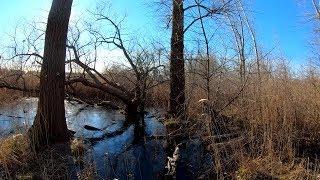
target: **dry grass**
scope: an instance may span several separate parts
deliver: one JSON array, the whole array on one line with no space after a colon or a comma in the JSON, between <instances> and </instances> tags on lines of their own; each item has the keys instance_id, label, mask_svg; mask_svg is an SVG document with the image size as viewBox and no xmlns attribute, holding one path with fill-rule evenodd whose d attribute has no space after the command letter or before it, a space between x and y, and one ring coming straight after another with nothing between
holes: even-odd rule
<instances>
[{"instance_id":1,"label":"dry grass","mask_svg":"<svg viewBox=\"0 0 320 180\"><path fill-rule=\"evenodd\" d=\"M0 89L0 105L4 105L12 102L15 101L19 100L22 96L23 98L23 93L12 90L6 89L2 88L4 89Z\"/></svg>"},{"instance_id":2,"label":"dry grass","mask_svg":"<svg viewBox=\"0 0 320 180\"><path fill-rule=\"evenodd\" d=\"M240 167L237 173L239 179L253 179L258 176L265 176L283 179L311 179L315 177L318 170L314 168L310 168L305 162L310 161L315 162L314 157L320 154L318 148L320 144L320 76L316 73L302 72L299 77L290 72L289 68L284 64L265 65L260 77L255 73L248 74L245 87L241 93L239 93L242 88L238 75L235 71L226 69L220 74L214 77L211 83L211 101L214 109L221 111L222 114L244 124L241 128L244 139L241 146L237 146L232 155L236 158ZM197 123L203 126L208 120L203 118L202 106L198 102L199 99L207 98L207 92L199 86L204 83L202 78L192 74L187 74L187 87L188 113L192 119L192 123ZM26 148L25 144L19 144L21 136L4 140L0 144L0 163L8 168L16 164L20 165L26 163L16 156L26 151L18 150ZM153 89L150 93L149 106L167 108L168 102L169 86L165 83ZM95 97L99 99L110 98L102 92L79 86L77 86L79 92L91 97ZM76 141L72 148L72 153L76 156L82 156L85 147L81 141ZM196 133L209 134L206 128L195 126L197 130ZM88 166L83 174L94 174L94 166ZM7 97L6 90L1 90L5 93L0 93L0 98ZM174 120L168 120L166 124L176 124ZM241 155L237 155L236 152L241 152ZM232 104L226 105L232 100ZM221 148L219 152L225 151Z\"/></svg>"},{"instance_id":3,"label":"dry grass","mask_svg":"<svg viewBox=\"0 0 320 180\"><path fill-rule=\"evenodd\" d=\"M78 139L76 138L71 141L70 149L71 147L71 152L74 157L83 157L85 152L87 149L88 148L85 144L83 139Z\"/></svg>"},{"instance_id":4,"label":"dry grass","mask_svg":"<svg viewBox=\"0 0 320 180\"><path fill-rule=\"evenodd\" d=\"M94 166L90 163L83 160L85 153L87 147L84 144L82 140L73 140L70 144L71 153L68 153L68 147L64 145L57 145L56 147L52 147L38 154L36 154L30 151L29 144L28 140L25 135L18 134L4 139L0 141L0 179L32 179L36 178L47 179L68 179L73 176L78 176L79 179L94 179L96 172ZM81 164L81 165L85 164L84 168L76 174L71 173L70 169Z\"/></svg>"},{"instance_id":5,"label":"dry grass","mask_svg":"<svg viewBox=\"0 0 320 180\"><path fill-rule=\"evenodd\" d=\"M290 72L290 68L284 63L265 65L260 77L255 73L248 74L244 89L241 91L242 87L237 74L232 70L225 70L222 75L211 81L211 102L215 110L219 111L222 115L233 118L233 122L221 123L216 128L226 127L236 126L241 129L241 136L245 139L241 142L242 146L236 146L234 151L228 150L221 148L212 153L228 152L229 159L236 158L238 165L242 165L239 170L242 179L253 179L261 173L266 176L282 179L314 179L319 171L317 158L320 154L320 113L320 76L315 72L310 73L310 71L300 72L298 76ZM203 115L203 106L197 101L207 98L207 93L201 86L204 82L202 78L192 74L187 74L187 82L188 112L195 130L192 130L191 134L197 134L207 136L203 139L208 139L208 135L206 126L211 119ZM309 161L316 164L311 166L307 165ZM233 143L233 139L229 139L226 143ZM166 99L164 96L156 98L160 99ZM228 165L220 164L221 168ZM160 92L156 94L159 96Z\"/></svg>"},{"instance_id":6,"label":"dry grass","mask_svg":"<svg viewBox=\"0 0 320 180\"><path fill-rule=\"evenodd\" d=\"M274 157L267 156L269 157L259 157L255 159L249 159L246 161L241 162L242 165L237 172L237 179L241 180L262 179L269 179L292 180L296 180L305 179L303 180L312 179L316 179L320 176L311 170L306 169L303 162L297 163L292 162L290 163L284 163Z\"/></svg>"},{"instance_id":7,"label":"dry grass","mask_svg":"<svg viewBox=\"0 0 320 180\"><path fill-rule=\"evenodd\" d=\"M98 177L97 173L96 168L92 163L87 163L89 164L86 164L83 170L79 173L78 174L77 176L79 180L92 180L97 179L97 175Z\"/></svg>"},{"instance_id":8,"label":"dry grass","mask_svg":"<svg viewBox=\"0 0 320 180\"><path fill-rule=\"evenodd\" d=\"M0 168L2 171L1 177L5 177L10 175L12 169L14 169L18 166L26 165L29 152L29 147L28 140L21 134L17 134L0 141Z\"/></svg>"}]
</instances>

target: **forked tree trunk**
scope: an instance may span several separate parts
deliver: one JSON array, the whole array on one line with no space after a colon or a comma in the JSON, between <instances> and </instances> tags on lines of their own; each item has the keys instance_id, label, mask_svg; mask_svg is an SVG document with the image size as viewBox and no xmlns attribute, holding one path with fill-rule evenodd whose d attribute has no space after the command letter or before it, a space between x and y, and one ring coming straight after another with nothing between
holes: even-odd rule
<instances>
[{"instance_id":1,"label":"forked tree trunk","mask_svg":"<svg viewBox=\"0 0 320 180\"><path fill-rule=\"evenodd\" d=\"M29 135L32 146L38 151L48 145L62 142L66 142L70 139L70 134L67 128L65 113L64 98L65 100L65 69L66 43L71 9L73 0L53 0L50 12L49 13L45 38L45 43L43 61L41 69L39 101L38 104L37 114L33 124L29 131Z\"/></svg>"},{"instance_id":2,"label":"forked tree trunk","mask_svg":"<svg viewBox=\"0 0 320 180\"><path fill-rule=\"evenodd\" d=\"M174 117L185 117L185 80L184 57L184 17L183 0L173 0L172 24L171 48L170 65L170 94L169 113Z\"/></svg>"}]
</instances>

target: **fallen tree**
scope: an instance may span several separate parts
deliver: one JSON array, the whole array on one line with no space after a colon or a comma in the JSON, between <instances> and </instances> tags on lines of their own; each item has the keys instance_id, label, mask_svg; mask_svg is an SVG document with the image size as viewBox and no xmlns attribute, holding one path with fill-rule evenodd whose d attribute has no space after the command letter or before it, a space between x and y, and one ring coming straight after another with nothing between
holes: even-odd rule
<instances>
[{"instance_id":1,"label":"fallen tree","mask_svg":"<svg viewBox=\"0 0 320 180\"><path fill-rule=\"evenodd\" d=\"M65 86L67 98L72 99L76 98L82 102L87 102L87 100L78 95L76 86L80 84L84 86L97 90L110 95L119 101L124 107L126 120L130 124L135 124L135 135L139 140L144 134L144 118L147 94L151 89L167 80L164 78L157 79L158 76L162 76L159 69L164 67L161 63L161 51L151 51L141 46L131 51L126 48L120 29L119 24L103 14L102 11L93 15L98 23L106 24L115 30L109 35L103 34L102 30L91 25L84 28L78 26L79 21L69 28L69 35L66 48L67 54L65 62L67 72L65 78ZM124 83L116 80L112 75L98 71L96 67L97 61L102 58L98 51L107 47L112 46L111 50L115 48L122 52L127 67L121 69L127 73L119 75L128 81ZM22 69L22 76L22 81L18 83L8 83L5 79L1 79L0 84L0 88L6 88L26 92L39 92L38 87L32 88L26 86ZM14 52L14 56L9 59L24 57L29 61L32 56L37 64L42 64L43 57L36 52L30 54L31 49L26 52ZM35 47L36 42L29 39L25 41L28 42L30 47ZM86 43L84 39L90 39ZM82 38L83 35L87 38ZM38 76L36 71L35 76Z\"/></svg>"}]
</instances>

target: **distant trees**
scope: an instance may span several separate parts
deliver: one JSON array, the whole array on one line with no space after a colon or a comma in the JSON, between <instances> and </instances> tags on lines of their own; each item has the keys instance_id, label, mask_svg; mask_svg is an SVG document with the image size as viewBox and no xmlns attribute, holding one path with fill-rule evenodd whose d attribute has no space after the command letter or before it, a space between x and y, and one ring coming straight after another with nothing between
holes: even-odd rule
<instances>
[{"instance_id":1,"label":"distant trees","mask_svg":"<svg viewBox=\"0 0 320 180\"><path fill-rule=\"evenodd\" d=\"M201 35L203 35L205 40L206 47L207 71L210 72L209 47L209 38L206 32L207 28L205 26L207 23L206 18L212 18L216 15L225 15L232 12L235 5L237 4L235 0L211 2L200 0L191 1L185 0L172 0L172 13L170 19L172 23L171 48L170 61L170 95L169 112L171 116L176 118L185 116L186 112L186 107L185 82L184 47L184 38L187 32L194 26L196 26L196 22L200 22ZM163 0L159 3L166 6L164 7L169 7ZM210 80L207 81L208 92L210 92L209 84ZM208 77L211 78L213 73L208 73ZM210 95L207 96L210 98Z\"/></svg>"},{"instance_id":2,"label":"distant trees","mask_svg":"<svg viewBox=\"0 0 320 180\"><path fill-rule=\"evenodd\" d=\"M73 0L53 0L47 22L47 26L45 36L45 41L43 61L42 61L40 77L40 90L37 114L33 124L29 131L29 136L33 147L38 150L47 145L60 142L65 142L69 141L70 135L66 124L64 100L65 98L65 68L66 46L68 28L72 4Z\"/></svg>"}]
</instances>

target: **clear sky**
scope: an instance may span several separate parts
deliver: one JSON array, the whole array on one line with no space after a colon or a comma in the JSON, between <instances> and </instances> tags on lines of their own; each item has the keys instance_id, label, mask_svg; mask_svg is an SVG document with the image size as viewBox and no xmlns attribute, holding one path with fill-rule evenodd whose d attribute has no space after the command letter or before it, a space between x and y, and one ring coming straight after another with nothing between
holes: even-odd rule
<instances>
[{"instance_id":1,"label":"clear sky","mask_svg":"<svg viewBox=\"0 0 320 180\"><path fill-rule=\"evenodd\" d=\"M263 45L268 49L275 47L281 51L282 55L285 55L288 59L296 64L300 64L306 61L306 59L310 57L311 50L310 43L312 37L313 27L310 21L314 9L312 7L311 0L255 0L253 11L254 11L253 15L255 19L255 26L257 30L258 36Z\"/></svg>"},{"instance_id":2,"label":"clear sky","mask_svg":"<svg viewBox=\"0 0 320 180\"><path fill-rule=\"evenodd\" d=\"M259 40L263 45L267 51L275 47L283 55L295 64L303 64L310 55L310 44L312 28L311 24L308 20L309 13L313 12L311 0L254 0L250 2L251 4L252 15L254 18L255 26ZM137 35L142 35L149 38L159 38L163 33L163 28L164 24L156 14L155 10L152 6L153 0L112 0L112 9L120 15L127 14L126 25L126 29L130 32ZM51 0L1 0L0 23L0 45L5 33L10 33L15 27L25 20L33 20L33 18L44 21L50 6ZM94 8L96 0L74 0L73 14L72 18L78 17L86 9Z\"/></svg>"}]
</instances>

